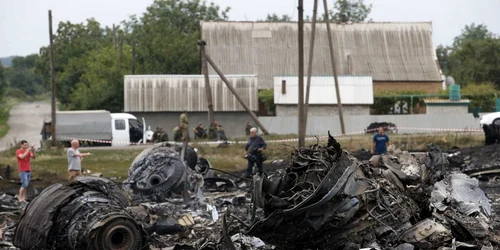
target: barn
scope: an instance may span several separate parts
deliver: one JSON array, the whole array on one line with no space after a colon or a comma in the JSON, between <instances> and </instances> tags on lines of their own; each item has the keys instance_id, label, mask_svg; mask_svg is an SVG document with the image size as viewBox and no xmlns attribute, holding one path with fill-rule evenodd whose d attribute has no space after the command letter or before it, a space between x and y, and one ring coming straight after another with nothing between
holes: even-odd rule
<instances>
[{"instance_id":1,"label":"barn","mask_svg":"<svg viewBox=\"0 0 500 250\"><path fill-rule=\"evenodd\" d=\"M373 89L375 93L387 90L415 90L435 93L442 88L442 76L432 41L432 22L370 22L366 23L331 23L336 68L339 75L364 75L371 76L373 81ZM205 21L201 24L201 38L207 42L207 52L222 71L227 74L249 74L256 75L258 79L259 89L274 89L274 76L284 76L297 75L298 69L298 43L297 38L298 28L296 22L245 22ZM313 76L332 76L332 70L328 41L326 23L318 23L316 27L316 36L312 69ZM307 22L304 26L304 44L305 58L307 63L311 33L311 24ZM214 73L213 69L209 69L209 73Z\"/></svg>"},{"instance_id":2,"label":"barn","mask_svg":"<svg viewBox=\"0 0 500 250\"><path fill-rule=\"evenodd\" d=\"M140 119L144 117L147 123L153 130L157 127L163 128L171 138L173 128L179 124L179 116L184 111L188 111L190 131L199 123L203 123L208 128L208 108L205 89L204 75L125 75L124 80L124 111L132 114ZM210 75L209 80L212 93L215 120L223 126L227 136L241 136L245 134L246 121L252 121L250 117L223 81L216 75ZM257 111L258 107L258 84L256 75L225 75L238 94L252 111Z\"/></svg>"}]
</instances>

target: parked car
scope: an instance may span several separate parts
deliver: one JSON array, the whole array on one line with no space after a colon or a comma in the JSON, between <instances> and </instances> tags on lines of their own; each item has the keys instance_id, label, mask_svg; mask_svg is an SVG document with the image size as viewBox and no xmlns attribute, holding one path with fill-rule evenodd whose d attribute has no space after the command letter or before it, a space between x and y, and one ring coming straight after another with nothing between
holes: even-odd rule
<instances>
[{"instance_id":1,"label":"parked car","mask_svg":"<svg viewBox=\"0 0 500 250\"><path fill-rule=\"evenodd\" d=\"M500 112L495 112L493 113L487 114L483 116L480 117L480 127L483 127L483 125L488 125L495 124L500 125Z\"/></svg>"},{"instance_id":2,"label":"parked car","mask_svg":"<svg viewBox=\"0 0 500 250\"><path fill-rule=\"evenodd\" d=\"M386 122L373 122L375 123L371 123L365 130L365 133L374 133L378 132L378 128L383 127L385 132L397 133L398 132L397 127L394 123Z\"/></svg>"}]
</instances>

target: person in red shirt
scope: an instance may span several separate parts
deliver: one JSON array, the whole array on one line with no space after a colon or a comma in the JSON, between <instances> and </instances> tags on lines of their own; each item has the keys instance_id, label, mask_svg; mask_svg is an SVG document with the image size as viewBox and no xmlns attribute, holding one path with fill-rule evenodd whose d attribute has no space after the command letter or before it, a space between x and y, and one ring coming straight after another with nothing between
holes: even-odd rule
<instances>
[{"instance_id":1,"label":"person in red shirt","mask_svg":"<svg viewBox=\"0 0 500 250\"><path fill-rule=\"evenodd\" d=\"M35 158L35 152L33 147L29 147L29 143L25 140L20 141L21 148L16 151L16 156L18 164L18 171L20 176L21 182L21 187L19 191L19 195L18 198L19 202L26 202L26 190L29 186L29 184L31 177L31 161L30 163L31 158Z\"/></svg>"}]
</instances>

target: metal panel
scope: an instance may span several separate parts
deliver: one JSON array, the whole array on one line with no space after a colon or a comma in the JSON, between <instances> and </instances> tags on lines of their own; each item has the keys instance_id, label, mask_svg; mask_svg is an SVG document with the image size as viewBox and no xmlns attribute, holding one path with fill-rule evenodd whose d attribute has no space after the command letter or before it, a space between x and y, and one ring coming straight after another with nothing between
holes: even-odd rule
<instances>
[{"instance_id":1,"label":"metal panel","mask_svg":"<svg viewBox=\"0 0 500 250\"><path fill-rule=\"evenodd\" d=\"M416 22L414 23L368 23L332 24L332 34L335 50L337 70L340 75L372 75L374 81L443 81L436 62L437 58L432 43L432 24L428 22ZM273 89L273 76L284 75L296 75L298 71L297 56L297 24L292 22L231 22L210 21L201 23L202 38L207 41L207 51L222 71L228 74L254 74L258 75L259 89ZM317 32L314 50L313 75L332 75L326 27L325 23L319 23L316 28ZM305 23L304 28L305 59L309 57L308 52L309 41L311 33L311 24ZM208 70L213 73L213 69Z\"/></svg>"},{"instance_id":2,"label":"metal panel","mask_svg":"<svg viewBox=\"0 0 500 250\"><path fill-rule=\"evenodd\" d=\"M373 84L371 76L339 76L338 78L342 104L373 104ZM310 97L309 104L337 104L336 90L335 89L334 77L326 76L324 77L312 77L311 80ZM278 76L274 78L274 98L275 104L298 104L298 77L294 76ZM282 94L282 80L286 81L286 93ZM305 77L303 82L307 82L307 77Z\"/></svg>"},{"instance_id":3,"label":"metal panel","mask_svg":"<svg viewBox=\"0 0 500 250\"><path fill-rule=\"evenodd\" d=\"M124 83L124 108L126 112L152 112L175 111L204 112L208 110L205 92L205 85L203 75L135 75L131 76L125 76ZM210 75L210 84L212 92L214 111L245 111L236 98L223 82L218 75ZM258 100L257 77L254 75L227 75L226 77L246 104L254 111L258 110Z\"/></svg>"}]
</instances>

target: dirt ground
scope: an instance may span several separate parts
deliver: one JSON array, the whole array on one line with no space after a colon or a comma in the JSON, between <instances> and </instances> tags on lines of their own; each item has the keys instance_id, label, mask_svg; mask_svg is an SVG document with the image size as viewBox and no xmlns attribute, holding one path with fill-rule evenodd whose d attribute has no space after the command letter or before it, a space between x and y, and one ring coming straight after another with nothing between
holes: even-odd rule
<instances>
[{"instance_id":1,"label":"dirt ground","mask_svg":"<svg viewBox=\"0 0 500 250\"><path fill-rule=\"evenodd\" d=\"M37 102L24 102L18 104L11 108L8 124L10 129L6 136L0 139L0 152L6 149L11 145L21 140L27 140L32 145L36 147L40 147L41 136L40 134L44 118L49 116L51 107L49 101L41 101Z\"/></svg>"}]
</instances>

